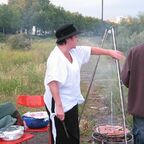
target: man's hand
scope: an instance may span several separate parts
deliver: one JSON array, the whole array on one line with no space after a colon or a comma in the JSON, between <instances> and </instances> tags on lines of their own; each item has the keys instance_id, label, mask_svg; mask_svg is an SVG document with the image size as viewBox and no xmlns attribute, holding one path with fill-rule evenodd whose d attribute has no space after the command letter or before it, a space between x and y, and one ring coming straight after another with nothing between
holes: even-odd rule
<instances>
[{"instance_id":1,"label":"man's hand","mask_svg":"<svg viewBox=\"0 0 144 144\"><path fill-rule=\"evenodd\" d=\"M56 105L56 115L62 122L64 120L65 116L64 111L62 105Z\"/></svg>"}]
</instances>

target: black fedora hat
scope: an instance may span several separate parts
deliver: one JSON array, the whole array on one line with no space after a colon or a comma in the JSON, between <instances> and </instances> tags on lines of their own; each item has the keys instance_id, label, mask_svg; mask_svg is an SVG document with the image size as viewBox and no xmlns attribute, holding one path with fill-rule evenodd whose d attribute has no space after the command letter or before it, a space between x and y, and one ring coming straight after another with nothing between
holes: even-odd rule
<instances>
[{"instance_id":1,"label":"black fedora hat","mask_svg":"<svg viewBox=\"0 0 144 144\"><path fill-rule=\"evenodd\" d=\"M57 29L55 35L57 39L56 43L57 43L65 39L70 37L81 33L81 32L76 29L73 24L66 24Z\"/></svg>"}]
</instances>

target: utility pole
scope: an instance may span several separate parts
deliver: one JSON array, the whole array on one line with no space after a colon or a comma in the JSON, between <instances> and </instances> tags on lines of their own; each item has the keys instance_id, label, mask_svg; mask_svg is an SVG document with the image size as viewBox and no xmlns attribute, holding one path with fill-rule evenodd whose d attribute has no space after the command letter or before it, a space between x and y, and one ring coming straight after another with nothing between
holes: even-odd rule
<instances>
[{"instance_id":1,"label":"utility pole","mask_svg":"<svg viewBox=\"0 0 144 144\"><path fill-rule=\"evenodd\" d=\"M100 32L103 33L104 29L104 25L103 14L103 10L104 0L101 0L101 21L100 28ZM102 37L103 37L103 36L102 35Z\"/></svg>"},{"instance_id":2,"label":"utility pole","mask_svg":"<svg viewBox=\"0 0 144 144\"><path fill-rule=\"evenodd\" d=\"M101 13L101 20L103 23L103 0L102 0L102 4Z\"/></svg>"}]
</instances>

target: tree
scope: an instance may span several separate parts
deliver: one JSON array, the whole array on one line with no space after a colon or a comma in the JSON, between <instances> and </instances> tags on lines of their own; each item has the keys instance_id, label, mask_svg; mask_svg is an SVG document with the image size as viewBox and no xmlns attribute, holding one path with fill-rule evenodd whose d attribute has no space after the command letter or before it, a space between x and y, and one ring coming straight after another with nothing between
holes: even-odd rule
<instances>
[{"instance_id":1,"label":"tree","mask_svg":"<svg viewBox=\"0 0 144 144\"><path fill-rule=\"evenodd\" d=\"M16 33L18 30L19 32L19 30L21 26L21 15L20 10L16 7L9 5L0 5L0 31L4 33Z\"/></svg>"}]
</instances>

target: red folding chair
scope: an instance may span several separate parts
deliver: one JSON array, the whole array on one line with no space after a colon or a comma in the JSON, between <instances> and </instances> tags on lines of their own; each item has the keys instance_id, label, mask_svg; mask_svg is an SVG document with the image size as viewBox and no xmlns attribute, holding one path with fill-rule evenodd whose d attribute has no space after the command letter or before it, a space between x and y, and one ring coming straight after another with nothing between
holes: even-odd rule
<instances>
[{"instance_id":1,"label":"red folding chair","mask_svg":"<svg viewBox=\"0 0 144 144\"><path fill-rule=\"evenodd\" d=\"M7 141L0 139L0 144L21 144L22 142L26 142L34 137L34 135L29 133L24 133L24 135L20 138L16 140L8 141Z\"/></svg>"},{"instance_id":2,"label":"red folding chair","mask_svg":"<svg viewBox=\"0 0 144 144\"><path fill-rule=\"evenodd\" d=\"M17 106L23 106L28 108L37 109L45 108L45 104L43 98L43 96L37 95L19 95L17 98ZM51 144L51 136L49 123L46 127L42 128L32 129L27 127L26 132L35 132L33 133L38 132L48 132L48 144Z\"/></svg>"}]
</instances>

